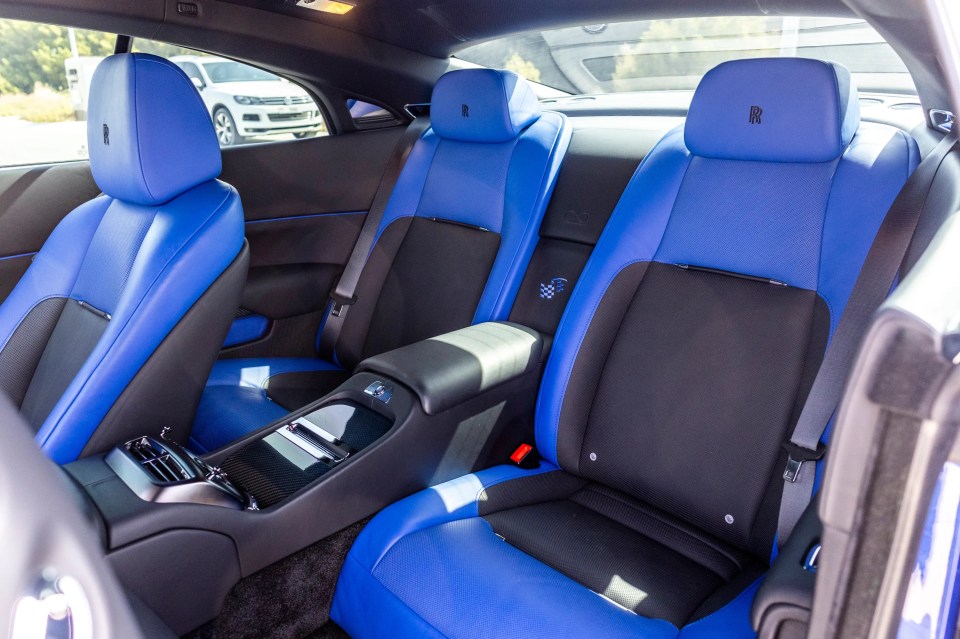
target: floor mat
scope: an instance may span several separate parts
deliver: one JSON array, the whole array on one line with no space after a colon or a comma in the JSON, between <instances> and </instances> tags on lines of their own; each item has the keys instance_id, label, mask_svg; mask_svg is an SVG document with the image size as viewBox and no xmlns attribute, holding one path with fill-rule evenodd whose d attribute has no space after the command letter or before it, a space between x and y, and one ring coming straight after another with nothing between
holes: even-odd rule
<instances>
[{"instance_id":1,"label":"floor mat","mask_svg":"<svg viewBox=\"0 0 960 639\"><path fill-rule=\"evenodd\" d=\"M328 619L336 582L347 553L366 522L361 521L307 548L240 581L229 593L221 613L216 619L187 635L184 639L342 639L348 636Z\"/></svg>"},{"instance_id":2,"label":"floor mat","mask_svg":"<svg viewBox=\"0 0 960 639\"><path fill-rule=\"evenodd\" d=\"M333 621L330 621L316 632L303 639L350 639L349 635Z\"/></svg>"}]
</instances>

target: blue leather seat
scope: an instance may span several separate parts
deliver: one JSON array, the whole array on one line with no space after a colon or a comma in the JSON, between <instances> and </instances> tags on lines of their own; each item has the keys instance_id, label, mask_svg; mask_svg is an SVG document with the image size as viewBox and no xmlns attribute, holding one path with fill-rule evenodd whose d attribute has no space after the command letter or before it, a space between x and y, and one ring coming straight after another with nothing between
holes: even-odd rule
<instances>
[{"instance_id":1,"label":"blue leather seat","mask_svg":"<svg viewBox=\"0 0 960 639\"><path fill-rule=\"evenodd\" d=\"M105 449L125 439L171 426L170 436L185 440L206 378L231 321L246 274L243 216L239 195L232 187L216 180L221 170L220 152L208 113L190 80L176 66L161 58L139 54L111 55L100 64L91 83L87 140L93 176L103 194L70 212L55 229L16 288L0 307L0 389L10 396L36 432L36 440L54 461L65 462Z\"/></svg>"},{"instance_id":2,"label":"blue leather seat","mask_svg":"<svg viewBox=\"0 0 960 639\"><path fill-rule=\"evenodd\" d=\"M685 125L665 136L639 167L612 216L571 297L546 368L536 414L536 442L543 459L533 471L502 465L431 488L386 508L367 525L351 549L337 585L331 617L353 637L606 637L683 638L754 637L748 609L774 549L785 441L881 220L919 159L915 141L894 128L859 122L858 98L847 69L813 60L760 59L725 63L706 74L694 96Z\"/></svg>"},{"instance_id":3,"label":"blue leather seat","mask_svg":"<svg viewBox=\"0 0 960 639\"><path fill-rule=\"evenodd\" d=\"M322 396L344 381L353 367L364 358L476 323L507 318L535 245L541 221L571 134L564 115L542 111L529 83L512 72L483 69L451 71L440 78L434 88L431 105L431 125L413 147L391 196L357 289L358 302L349 309L331 362L320 358L225 359L217 363L206 388L191 438L191 446L198 451L213 450Z\"/></svg>"}]
</instances>

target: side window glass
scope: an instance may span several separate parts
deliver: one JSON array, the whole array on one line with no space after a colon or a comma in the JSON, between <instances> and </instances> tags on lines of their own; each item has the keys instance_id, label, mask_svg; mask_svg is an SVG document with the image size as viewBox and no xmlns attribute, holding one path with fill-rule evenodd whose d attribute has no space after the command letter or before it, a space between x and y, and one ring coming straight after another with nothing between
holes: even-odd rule
<instances>
[{"instance_id":1,"label":"side window glass","mask_svg":"<svg viewBox=\"0 0 960 639\"><path fill-rule=\"evenodd\" d=\"M372 128L392 125L397 123L397 118L383 107L360 100L354 99L346 99L346 105L350 114L358 128Z\"/></svg>"},{"instance_id":2,"label":"side window glass","mask_svg":"<svg viewBox=\"0 0 960 639\"><path fill-rule=\"evenodd\" d=\"M199 89L203 89L207 86L200 71L199 68L196 64L189 62L184 62L179 65L193 81L195 86Z\"/></svg>"},{"instance_id":3,"label":"side window glass","mask_svg":"<svg viewBox=\"0 0 960 639\"><path fill-rule=\"evenodd\" d=\"M113 52L116 35L108 33L14 20L0 19L0 167L82 160L87 158L86 131L87 91L90 79L100 60Z\"/></svg>"},{"instance_id":4,"label":"side window glass","mask_svg":"<svg viewBox=\"0 0 960 639\"><path fill-rule=\"evenodd\" d=\"M226 147L249 143L291 140L326 135L328 131L322 112L308 92L298 85L265 70L236 61L169 44L146 40L134 39L134 51L150 53L164 57L177 64L191 78L210 114L221 146Z\"/></svg>"},{"instance_id":5,"label":"side window glass","mask_svg":"<svg viewBox=\"0 0 960 639\"><path fill-rule=\"evenodd\" d=\"M0 19L0 167L53 163L87 159L86 122L91 78L101 60L113 53L116 34L25 21ZM328 134L328 129L321 111L308 92L296 84L253 66L164 43L134 39L134 51L153 53L170 59L183 69L197 88L208 110L222 147L247 143L298 139Z\"/></svg>"}]
</instances>

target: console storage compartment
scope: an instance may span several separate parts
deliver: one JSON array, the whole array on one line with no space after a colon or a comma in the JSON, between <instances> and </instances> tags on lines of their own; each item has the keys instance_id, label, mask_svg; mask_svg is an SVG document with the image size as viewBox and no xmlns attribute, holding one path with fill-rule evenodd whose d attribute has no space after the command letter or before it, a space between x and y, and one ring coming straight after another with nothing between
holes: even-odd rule
<instances>
[{"instance_id":1,"label":"console storage compartment","mask_svg":"<svg viewBox=\"0 0 960 639\"><path fill-rule=\"evenodd\" d=\"M268 435L252 442L226 459L221 466L225 474L240 488L254 498L261 508L272 506L306 486L379 439L392 427L393 421L385 416L350 401L343 400L325 404L308 414L285 422Z\"/></svg>"}]
</instances>

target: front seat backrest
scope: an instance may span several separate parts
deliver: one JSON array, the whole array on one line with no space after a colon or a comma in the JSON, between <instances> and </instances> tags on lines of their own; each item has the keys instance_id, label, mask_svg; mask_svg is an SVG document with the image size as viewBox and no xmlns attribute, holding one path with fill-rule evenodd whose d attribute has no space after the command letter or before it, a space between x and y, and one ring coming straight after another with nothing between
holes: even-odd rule
<instances>
[{"instance_id":1,"label":"front seat backrest","mask_svg":"<svg viewBox=\"0 0 960 639\"><path fill-rule=\"evenodd\" d=\"M188 77L168 60L145 54L119 54L107 58L98 66L91 84L87 132L91 170L103 194L75 209L56 227L13 292L0 307L0 390L9 395L36 432L37 441L55 461L64 462L104 449L124 439L169 426L173 437L185 438L205 380L237 306L247 266L241 202L236 190L216 179L221 169L220 151L208 113Z\"/></svg>"}]
</instances>

